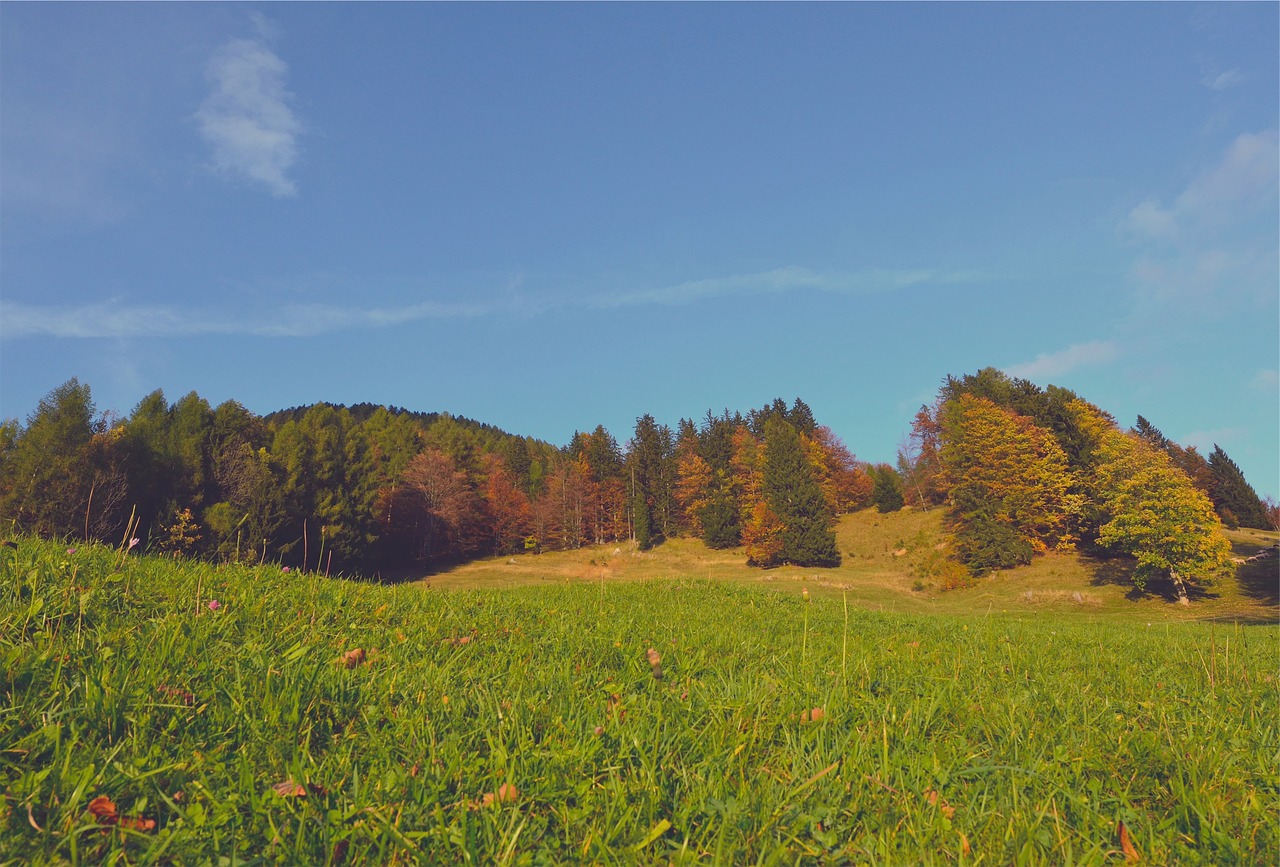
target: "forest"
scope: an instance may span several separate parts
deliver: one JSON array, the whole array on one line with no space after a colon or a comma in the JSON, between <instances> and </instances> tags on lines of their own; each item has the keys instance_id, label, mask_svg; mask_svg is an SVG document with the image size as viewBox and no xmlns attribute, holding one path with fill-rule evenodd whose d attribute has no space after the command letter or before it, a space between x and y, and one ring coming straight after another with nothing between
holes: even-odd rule
<instances>
[{"instance_id":1,"label":"forest","mask_svg":"<svg viewBox=\"0 0 1280 867\"><path fill-rule=\"evenodd\" d=\"M1209 456L1171 441L1141 415L1131 430L1066 388L1035 385L989 368L970 375L946 377L933 404L919 408L895 465L863 463L802 401L776 399L760 408L679 420L674 429L644 413L623 445L601 425L560 447L464 418L381 406L316 404L258 416L233 400L214 407L193 391L171 404L160 390L147 395L125 419L97 411L88 385L73 379L48 393L24 424L12 419L0 425L0 519L11 530L67 540L101 540L174 556L281 565L324 573L395 577L485 556L514 556L631 540L644 550L674 536L695 536L714 548L741 548L749 566L833 566L841 563L832 528L839 515L861 509L946 508L953 540L942 568L954 582L1028 562L1042 553L1079 547L1136 560L1135 583L1161 575L1184 587L1210 579L1230 562L1222 526L1272 528L1277 522L1276 503L1260 499L1231 458L1217 445Z\"/></svg>"}]
</instances>

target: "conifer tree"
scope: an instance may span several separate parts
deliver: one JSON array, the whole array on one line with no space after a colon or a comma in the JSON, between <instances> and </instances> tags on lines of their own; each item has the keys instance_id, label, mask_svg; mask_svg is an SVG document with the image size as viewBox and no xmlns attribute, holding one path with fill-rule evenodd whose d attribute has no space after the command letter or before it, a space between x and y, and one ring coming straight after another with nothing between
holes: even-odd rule
<instances>
[{"instance_id":1,"label":"conifer tree","mask_svg":"<svg viewBox=\"0 0 1280 867\"><path fill-rule=\"evenodd\" d=\"M779 555L781 561L803 566L837 566L841 560L831 527L832 516L822 492L814 478L797 430L782 417L774 416L766 421L762 484L765 501L782 524L782 545Z\"/></svg>"},{"instance_id":2,"label":"conifer tree","mask_svg":"<svg viewBox=\"0 0 1280 867\"><path fill-rule=\"evenodd\" d=\"M905 501L901 479L897 471L891 466L887 464L878 464L868 469L873 479L872 502L880 513L888 513L897 511L903 508Z\"/></svg>"},{"instance_id":3,"label":"conifer tree","mask_svg":"<svg viewBox=\"0 0 1280 867\"><path fill-rule=\"evenodd\" d=\"M1248 483L1238 465L1215 442L1214 449L1209 458L1208 463L1213 475L1212 499L1220 516L1229 523L1228 517L1232 518L1239 526L1258 529L1269 529L1269 524L1264 505L1254 489Z\"/></svg>"}]
</instances>

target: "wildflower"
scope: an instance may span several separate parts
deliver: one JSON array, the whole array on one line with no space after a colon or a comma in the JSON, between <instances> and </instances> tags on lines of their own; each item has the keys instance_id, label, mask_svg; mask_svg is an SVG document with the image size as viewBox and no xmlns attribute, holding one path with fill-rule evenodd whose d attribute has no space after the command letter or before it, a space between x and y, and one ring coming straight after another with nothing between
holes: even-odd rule
<instances>
[{"instance_id":1,"label":"wildflower","mask_svg":"<svg viewBox=\"0 0 1280 867\"><path fill-rule=\"evenodd\" d=\"M213 599L208 602L208 608L212 611L216 611L222 607L220 601Z\"/></svg>"},{"instance_id":2,"label":"wildflower","mask_svg":"<svg viewBox=\"0 0 1280 867\"><path fill-rule=\"evenodd\" d=\"M67 555L73 555L75 554L77 549L73 547L71 547L67 549Z\"/></svg>"},{"instance_id":3,"label":"wildflower","mask_svg":"<svg viewBox=\"0 0 1280 867\"><path fill-rule=\"evenodd\" d=\"M140 539L136 537L130 539L128 547L131 550L139 544Z\"/></svg>"},{"instance_id":4,"label":"wildflower","mask_svg":"<svg viewBox=\"0 0 1280 867\"><path fill-rule=\"evenodd\" d=\"M291 570L289 566L285 566L281 569L283 573L289 573Z\"/></svg>"}]
</instances>

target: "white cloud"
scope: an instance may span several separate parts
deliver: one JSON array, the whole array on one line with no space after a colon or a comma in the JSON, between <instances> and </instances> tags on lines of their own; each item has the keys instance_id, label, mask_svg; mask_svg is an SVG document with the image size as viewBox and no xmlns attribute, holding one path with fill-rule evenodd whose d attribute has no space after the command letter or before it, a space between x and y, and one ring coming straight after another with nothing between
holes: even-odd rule
<instances>
[{"instance_id":1,"label":"white cloud","mask_svg":"<svg viewBox=\"0 0 1280 867\"><path fill-rule=\"evenodd\" d=\"M445 319L485 315L493 310L482 305L452 305L427 302L404 306L360 309L326 304L285 305L277 309L236 317L208 310L182 310L160 305L125 305L114 302L59 308L0 302L0 337L8 339L38 336L73 338L109 338L174 337L231 334L270 337L307 337L356 328L375 328L393 326L426 319Z\"/></svg>"},{"instance_id":2,"label":"white cloud","mask_svg":"<svg viewBox=\"0 0 1280 867\"><path fill-rule=\"evenodd\" d=\"M1113 341L1094 341L1084 344L1077 344L1056 352L1038 354L1034 360L1003 368L1010 376L1032 380L1061 376L1078 368L1108 363L1117 359L1120 354L1119 348Z\"/></svg>"},{"instance_id":3,"label":"white cloud","mask_svg":"<svg viewBox=\"0 0 1280 867\"><path fill-rule=\"evenodd\" d=\"M227 314L213 309L182 309L164 305L130 305L116 299L74 307L54 307L0 301L0 339L33 337L102 338L169 337L222 334L274 337L305 337L352 329L392 327L422 320L439 320L511 314L534 314L567 307L603 309L650 304L684 304L711 297L762 295L809 289L840 293L872 293L914 286L964 284L992 278L976 272L917 270L847 272L819 272L798 266L764 272L684 282L665 287L607 294L587 294L568 299L532 298L519 291L525 275L512 278L504 291L476 303L442 303L430 301L407 305L360 308L328 303L288 304L261 308L246 314ZM270 297L279 287L272 284L257 284L254 294ZM330 285L330 291L341 291L342 287Z\"/></svg>"},{"instance_id":4,"label":"white cloud","mask_svg":"<svg viewBox=\"0 0 1280 867\"><path fill-rule=\"evenodd\" d=\"M1209 233L1229 225L1265 206L1274 205L1280 168L1280 140L1275 129L1261 132L1240 134L1227 149L1221 161L1198 176L1176 197L1172 205L1166 208L1155 200L1147 200L1134 207L1119 227L1123 234L1141 239L1169 239L1180 235Z\"/></svg>"},{"instance_id":5,"label":"white cloud","mask_svg":"<svg viewBox=\"0 0 1280 867\"><path fill-rule=\"evenodd\" d=\"M1274 397L1280 388L1280 371L1273 369L1262 369L1257 372L1250 382L1250 388L1264 393Z\"/></svg>"},{"instance_id":6,"label":"white cloud","mask_svg":"<svg viewBox=\"0 0 1280 867\"><path fill-rule=\"evenodd\" d=\"M820 272L797 266L789 266L768 271L694 280L658 288L602 294L591 298L588 303L590 307L605 308L651 304L686 304L708 298L732 296L767 295L807 289L838 293L865 294L902 289L917 285L933 285L974 283L991 277L977 272L945 272L929 270L872 270L857 272Z\"/></svg>"},{"instance_id":7,"label":"white cloud","mask_svg":"<svg viewBox=\"0 0 1280 867\"><path fill-rule=\"evenodd\" d=\"M1193 446L1206 455L1212 451L1215 445L1229 444L1233 442L1249 440L1249 430L1239 427L1225 427L1208 430L1194 431L1182 437L1180 442L1184 446Z\"/></svg>"},{"instance_id":8,"label":"white cloud","mask_svg":"<svg viewBox=\"0 0 1280 867\"><path fill-rule=\"evenodd\" d=\"M296 184L286 176L297 157L297 139L302 127L289 106L291 95L283 85L288 66L260 40L233 39L216 50L208 64L206 76L213 89L196 114L202 136L212 150L212 165L216 170L238 175L263 185L276 196L290 196L296 194Z\"/></svg>"},{"instance_id":9,"label":"white cloud","mask_svg":"<svg viewBox=\"0 0 1280 867\"><path fill-rule=\"evenodd\" d=\"M1241 84L1246 80L1244 75L1237 67L1223 72L1209 74L1200 80L1203 85L1215 91L1223 91Z\"/></svg>"}]
</instances>

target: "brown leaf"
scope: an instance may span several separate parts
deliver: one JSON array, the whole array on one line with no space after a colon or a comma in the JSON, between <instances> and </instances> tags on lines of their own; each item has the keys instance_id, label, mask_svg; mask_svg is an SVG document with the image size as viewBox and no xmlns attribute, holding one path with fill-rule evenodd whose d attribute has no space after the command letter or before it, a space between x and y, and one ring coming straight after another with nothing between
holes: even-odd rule
<instances>
[{"instance_id":1,"label":"brown leaf","mask_svg":"<svg viewBox=\"0 0 1280 867\"><path fill-rule=\"evenodd\" d=\"M453 646L464 645L470 644L474 636L468 635L456 638L448 638L443 640L443 643Z\"/></svg>"},{"instance_id":2,"label":"brown leaf","mask_svg":"<svg viewBox=\"0 0 1280 867\"><path fill-rule=\"evenodd\" d=\"M1117 827L1117 833L1120 847L1125 857L1126 862L1133 863L1141 861L1141 855L1131 842L1127 828L1123 821L1119 821Z\"/></svg>"},{"instance_id":3,"label":"brown leaf","mask_svg":"<svg viewBox=\"0 0 1280 867\"><path fill-rule=\"evenodd\" d=\"M367 657L365 651L361 648L356 648L345 653L339 658L338 662L346 668L351 669L365 662Z\"/></svg>"},{"instance_id":4,"label":"brown leaf","mask_svg":"<svg viewBox=\"0 0 1280 867\"><path fill-rule=\"evenodd\" d=\"M815 722L820 721L825 717L825 710L820 707L815 707L800 713L799 718L801 723Z\"/></svg>"},{"instance_id":5,"label":"brown leaf","mask_svg":"<svg viewBox=\"0 0 1280 867\"><path fill-rule=\"evenodd\" d=\"M945 817L949 819L953 817L955 812L955 808L948 804L940 795L937 791L930 789L923 794L930 804L938 807Z\"/></svg>"},{"instance_id":6,"label":"brown leaf","mask_svg":"<svg viewBox=\"0 0 1280 867\"><path fill-rule=\"evenodd\" d=\"M970 844L967 837L964 833L960 833L961 849L963 855L969 855L971 851Z\"/></svg>"},{"instance_id":7,"label":"brown leaf","mask_svg":"<svg viewBox=\"0 0 1280 867\"><path fill-rule=\"evenodd\" d=\"M135 816L120 816L114 803L105 796L97 796L88 803L87 811L92 814L100 824L117 826L131 830L144 831L152 831L156 826L156 820Z\"/></svg>"},{"instance_id":8,"label":"brown leaf","mask_svg":"<svg viewBox=\"0 0 1280 867\"><path fill-rule=\"evenodd\" d=\"M118 815L116 806L107 796L97 796L89 802L87 809L101 824L115 824L118 819Z\"/></svg>"},{"instance_id":9,"label":"brown leaf","mask_svg":"<svg viewBox=\"0 0 1280 867\"><path fill-rule=\"evenodd\" d=\"M496 792L484 793L479 806L488 807L494 804L513 803L518 799L519 795L518 789L512 784L507 783L500 786Z\"/></svg>"},{"instance_id":10,"label":"brown leaf","mask_svg":"<svg viewBox=\"0 0 1280 867\"><path fill-rule=\"evenodd\" d=\"M195 703L195 696L190 692L181 688L164 685L157 686L157 692L173 699L178 703L190 706Z\"/></svg>"},{"instance_id":11,"label":"brown leaf","mask_svg":"<svg viewBox=\"0 0 1280 867\"><path fill-rule=\"evenodd\" d=\"M652 666L658 666L661 662L661 654L653 648L649 648L646 655L649 663Z\"/></svg>"},{"instance_id":12,"label":"brown leaf","mask_svg":"<svg viewBox=\"0 0 1280 867\"><path fill-rule=\"evenodd\" d=\"M297 783L291 779L288 779L272 786L273 790L282 797L305 797L307 794L307 789L304 785Z\"/></svg>"}]
</instances>

